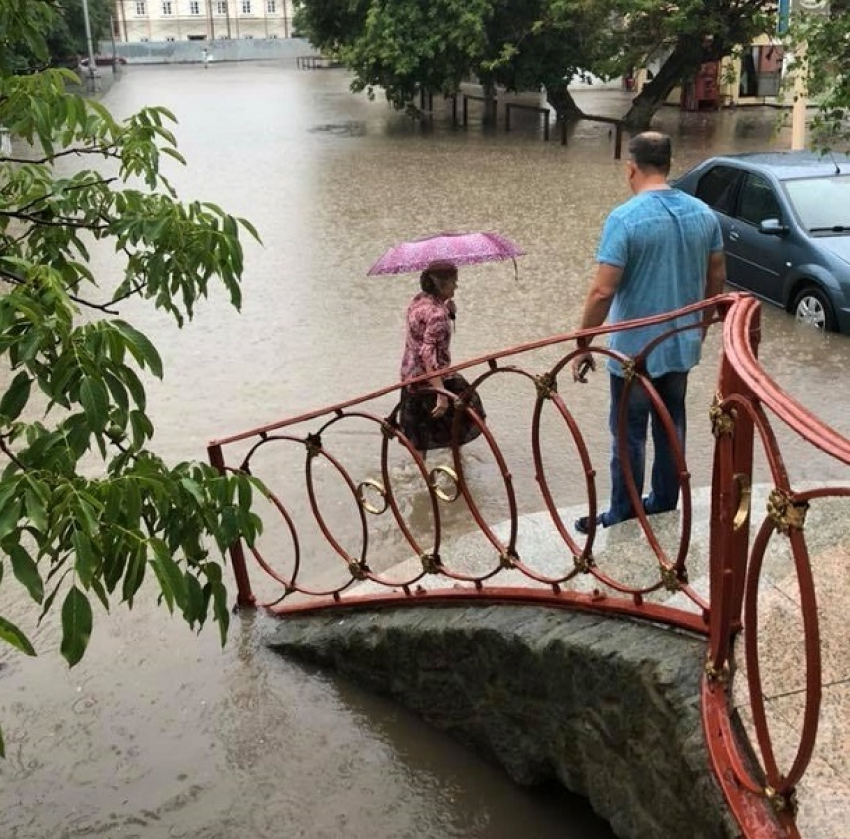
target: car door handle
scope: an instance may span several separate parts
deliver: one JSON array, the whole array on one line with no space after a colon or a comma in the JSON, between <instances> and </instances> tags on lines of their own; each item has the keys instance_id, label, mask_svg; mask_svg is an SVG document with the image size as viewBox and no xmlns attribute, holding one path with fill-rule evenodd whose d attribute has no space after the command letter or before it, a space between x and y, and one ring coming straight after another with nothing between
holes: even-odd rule
<instances>
[{"instance_id":1,"label":"car door handle","mask_svg":"<svg viewBox=\"0 0 850 839\"><path fill-rule=\"evenodd\" d=\"M737 241L739 238L739 233L734 229L730 229L728 235L729 239L733 241Z\"/></svg>"}]
</instances>

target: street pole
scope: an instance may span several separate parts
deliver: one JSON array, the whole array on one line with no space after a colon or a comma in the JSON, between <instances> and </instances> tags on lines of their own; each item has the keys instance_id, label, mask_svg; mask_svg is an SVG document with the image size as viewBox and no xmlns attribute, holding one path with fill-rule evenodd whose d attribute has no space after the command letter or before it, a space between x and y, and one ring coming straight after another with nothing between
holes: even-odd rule
<instances>
[{"instance_id":1,"label":"street pole","mask_svg":"<svg viewBox=\"0 0 850 839\"><path fill-rule=\"evenodd\" d=\"M88 88L90 93L94 93L96 89L95 66L95 55L93 47L88 5L88 0L82 0L82 5L85 31L87 42L89 61Z\"/></svg>"},{"instance_id":2,"label":"street pole","mask_svg":"<svg viewBox=\"0 0 850 839\"><path fill-rule=\"evenodd\" d=\"M794 74L791 135L791 150L797 150L806 149L806 121L808 98L806 79L806 68L805 45L800 45L794 55L794 63L792 67Z\"/></svg>"},{"instance_id":3,"label":"street pole","mask_svg":"<svg viewBox=\"0 0 850 839\"><path fill-rule=\"evenodd\" d=\"M117 74L118 70L118 60L116 51L115 32L115 23L114 16L110 14L110 30L111 36L112 58L112 68L113 74Z\"/></svg>"}]
</instances>

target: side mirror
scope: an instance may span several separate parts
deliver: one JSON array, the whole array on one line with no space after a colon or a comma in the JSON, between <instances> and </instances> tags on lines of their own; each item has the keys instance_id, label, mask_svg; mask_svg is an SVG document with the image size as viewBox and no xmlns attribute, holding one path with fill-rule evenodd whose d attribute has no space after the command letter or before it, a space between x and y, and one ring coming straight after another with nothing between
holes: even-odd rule
<instances>
[{"instance_id":1,"label":"side mirror","mask_svg":"<svg viewBox=\"0 0 850 839\"><path fill-rule=\"evenodd\" d=\"M779 219L773 218L763 220L759 225L758 232L767 235L783 236L789 232L789 228L781 223Z\"/></svg>"}]
</instances>

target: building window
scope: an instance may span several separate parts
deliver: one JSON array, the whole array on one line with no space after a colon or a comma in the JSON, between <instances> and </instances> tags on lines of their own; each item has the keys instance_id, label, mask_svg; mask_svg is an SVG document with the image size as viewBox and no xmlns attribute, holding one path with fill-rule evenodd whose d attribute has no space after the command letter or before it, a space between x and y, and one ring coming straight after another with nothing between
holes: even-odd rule
<instances>
[{"instance_id":1,"label":"building window","mask_svg":"<svg viewBox=\"0 0 850 839\"><path fill-rule=\"evenodd\" d=\"M146 16L146 5L145 0L138 0L135 4L135 12L137 16Z\"/></svg>"},{"instance_id":2,"label":"building window","mask_svg":"<svg viewBox=\"0 0 850 839\"><path fill-rule=\"evenodd\" d=\"M200 15L200 4L199 0L190 0L189 7L190 15Z\"/></svg>"},{"instance_id":3,"label":"building window","mask_svg":"<svg viewBox=\"0 0 850 839\"><path fill-rule=\"evenodd\" d=\"M276 0L267 0L266 5L266 10L268 14L276 14Z\"/></svg>"},{"instance_id":4,"label":"building window","mask_svg":"<svg viewBox=\"0 0 850 839\"><path fill-rule=\"evenodd\" d=\"M163 0L162 5L162 12L163 16L171 16L173 13L171 0Z\"/></svg>"},{"instance_id":5,"label":"building window","mask_svg":"<svg viewBox=\"0 0 850 839\"><path fill-rule=\"evenodd\" d=\"M251 0L242 0L241 9L243 14L251 14Z\"/></svg>"},{"instance_id":6,"label":"building window","mask_svg":"<svg viewBox=\"0 0 850 839\"><path fill-rule=\"evenodd\" d=\"M227 15L227 5L226 0L217 0L216 7L216 14L221 15Z\"/></svg>"}]
</instances>

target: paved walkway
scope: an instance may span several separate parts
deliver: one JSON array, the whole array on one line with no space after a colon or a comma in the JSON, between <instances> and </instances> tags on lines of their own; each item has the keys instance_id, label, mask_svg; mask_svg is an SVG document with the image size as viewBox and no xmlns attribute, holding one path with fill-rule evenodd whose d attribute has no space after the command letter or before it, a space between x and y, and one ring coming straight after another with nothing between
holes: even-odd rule
<instances>
[{"instance_id":1,"label":"paved walkway","mask_svg":"<svg viewBox=\"0 0 850 839\"><path fill-rule=\"evenodd\" d=\"M850 501L833 499L814 502L807 516L805 533L815 574L822 653L822 703L819 729L812 762L798 789L800 835L806 839L845 839L850 833L846 821L850 806L850 659L846 646L846 616L850 611ZM768 718L780 769L789 770L797 747L805 698L805 665L799 591L786 538L774 535L766 555L758 607L760 658ZM654 558L637 522L629 522L598 532L594 554L598 567L617 579L634 583L657 579ZM521 518L518 551L524 563L545 574L564 574L573 561L545 512ZM708 596L707 574L709 498L707 490L694 493L694 522L688 563L689 577L695 590ZM444 561L457 571L481 573L494 567L494 549L477 533L460 536L442 550ZM742 665L743 644L738 640L738 670L733 683L733 697L745 727L755 743L749 708L747 675ZM652 517L654 527L664 549L674 556L679 536L679 513ZM516 570L499 573L489 584L500 586L538 586ZM415 558L386 570L386 577L400 580L413 575L420 564ZM767 490L756 486L753 493L753 517L760 519L765 509ZM685 595L662 592L652 598L696 610ZM445 577L427 576L420 584L429 590L459 585ZM590 574L577 577L572 588L589 591L600 586ZM562 510L563 521L572 522L583 510ZM357 587L357 594L381 589L366 582ZM495 528L500 537L506 537L507 526Z\"/></svg>"}]
</instances>

